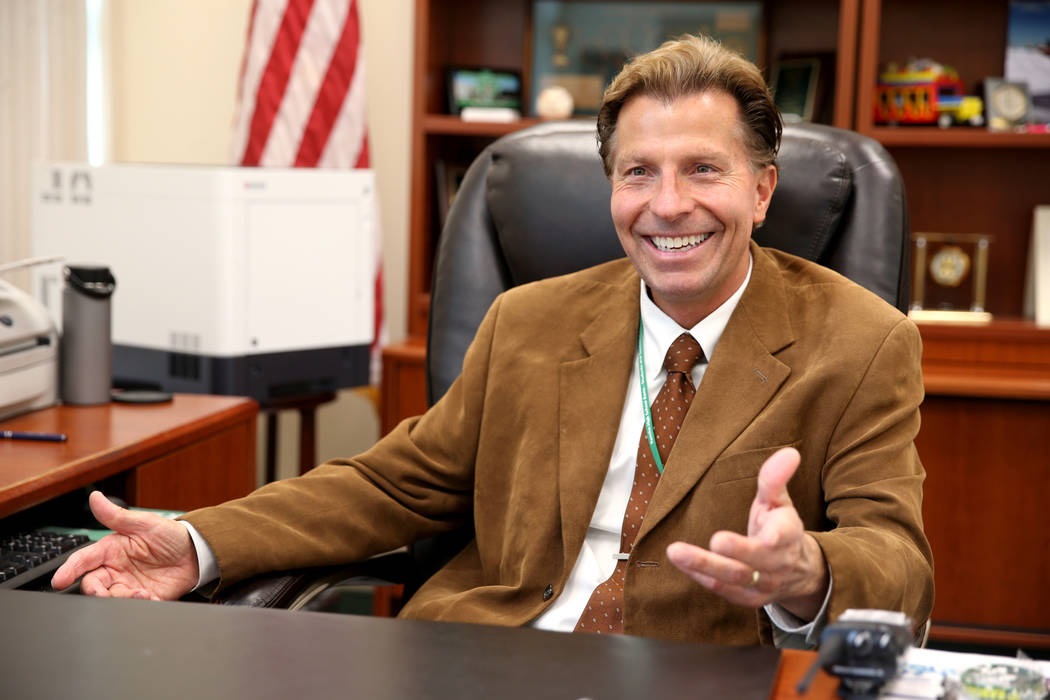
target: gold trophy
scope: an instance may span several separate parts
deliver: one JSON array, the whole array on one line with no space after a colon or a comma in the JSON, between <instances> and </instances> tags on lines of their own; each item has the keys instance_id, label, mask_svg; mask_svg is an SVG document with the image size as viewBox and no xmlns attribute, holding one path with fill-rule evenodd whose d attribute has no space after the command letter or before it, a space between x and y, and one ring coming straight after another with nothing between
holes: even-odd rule
<instances>
[{"instance_id":1,"label":"gold trophy","mask_svg":"<svg viewBox=\"0 0 1050 700\"><path fill-rule=\"evenodd\" d=\"M986 307L988 257L991 237L983 234L914 233L912 239L913 287L909 316L919 322L987 323L992 317Z\"/></svg>"}]
</instances>

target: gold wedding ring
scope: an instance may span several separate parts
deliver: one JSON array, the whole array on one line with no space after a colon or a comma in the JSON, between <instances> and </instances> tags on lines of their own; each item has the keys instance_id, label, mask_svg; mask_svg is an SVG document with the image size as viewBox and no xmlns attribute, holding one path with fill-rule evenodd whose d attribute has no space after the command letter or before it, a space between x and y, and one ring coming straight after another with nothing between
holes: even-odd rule
<instances>
[{"instance_id":1,"label":"gold wedding ring","mask_svg":"<svg viewBox=\"0 0 1050 700\"><path fill-rule=\"evenodd\" d=\"M757 569L753 571L751 576L750 587L753 588L757 586L760 580L760 573Z\"/></svg>"}]
</instances>

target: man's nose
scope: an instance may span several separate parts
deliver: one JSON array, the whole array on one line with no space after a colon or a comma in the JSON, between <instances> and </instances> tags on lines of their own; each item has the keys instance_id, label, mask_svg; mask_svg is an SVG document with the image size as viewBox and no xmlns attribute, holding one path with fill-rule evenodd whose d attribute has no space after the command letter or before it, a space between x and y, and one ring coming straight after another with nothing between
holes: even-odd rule
<instances>
[{"instance_id":1,"label":"man's nose","mask_svg":"<svg viewBox=\"0 0 1050 700\"><path fill-rule=\"evenodd\" d=\"M658 189L650 203L650 209L655 215L667 220L674 220L688 213L692 208L692 202L685 189L687 184L674 172L660 176Z\"/></svg>"}]
</instances>

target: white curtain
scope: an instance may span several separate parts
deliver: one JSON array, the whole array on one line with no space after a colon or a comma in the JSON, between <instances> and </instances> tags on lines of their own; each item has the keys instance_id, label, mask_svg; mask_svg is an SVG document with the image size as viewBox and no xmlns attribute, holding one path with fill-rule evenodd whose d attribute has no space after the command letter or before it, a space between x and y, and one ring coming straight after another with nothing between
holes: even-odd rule
<instances>
[{"instance_id":1,"label":"white curtain","mask_svg":"<svg viewBox=\"0 0 1050 700\"><path fill-rule=\"evenodd\" d=\"M23 259L31 256L30 181L31 164L37 160L87 160L87 19L84 0L1 0L0 5L0 264ZM8 274L5 279L28 290L28 272L21 271Z\"/></svg>"}]
</instances>

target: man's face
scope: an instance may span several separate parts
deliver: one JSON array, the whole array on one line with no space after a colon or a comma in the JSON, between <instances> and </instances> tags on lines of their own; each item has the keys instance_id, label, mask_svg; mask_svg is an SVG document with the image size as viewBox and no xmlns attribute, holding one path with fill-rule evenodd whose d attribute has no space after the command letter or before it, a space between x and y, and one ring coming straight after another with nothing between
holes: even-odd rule
<instances>
[{"instance_id":1,"label":"man's face","mask_svg":"<svg viewBox=\"0 0 1050 700\"><path fill-rule=\"evenodd\" d=\"M668 104L648 96L631 97L621 109L613 142L611 214L621 243L648 286L655 304L684 327L691 327L724 302L742 283L748 268L748 246L753 226L764 220L776 182L776 169L769 165L757 171L752 167L743 139L743 127L735 100L726 93L716 91L692 94Z\"/></svg>"}]
</instances>

